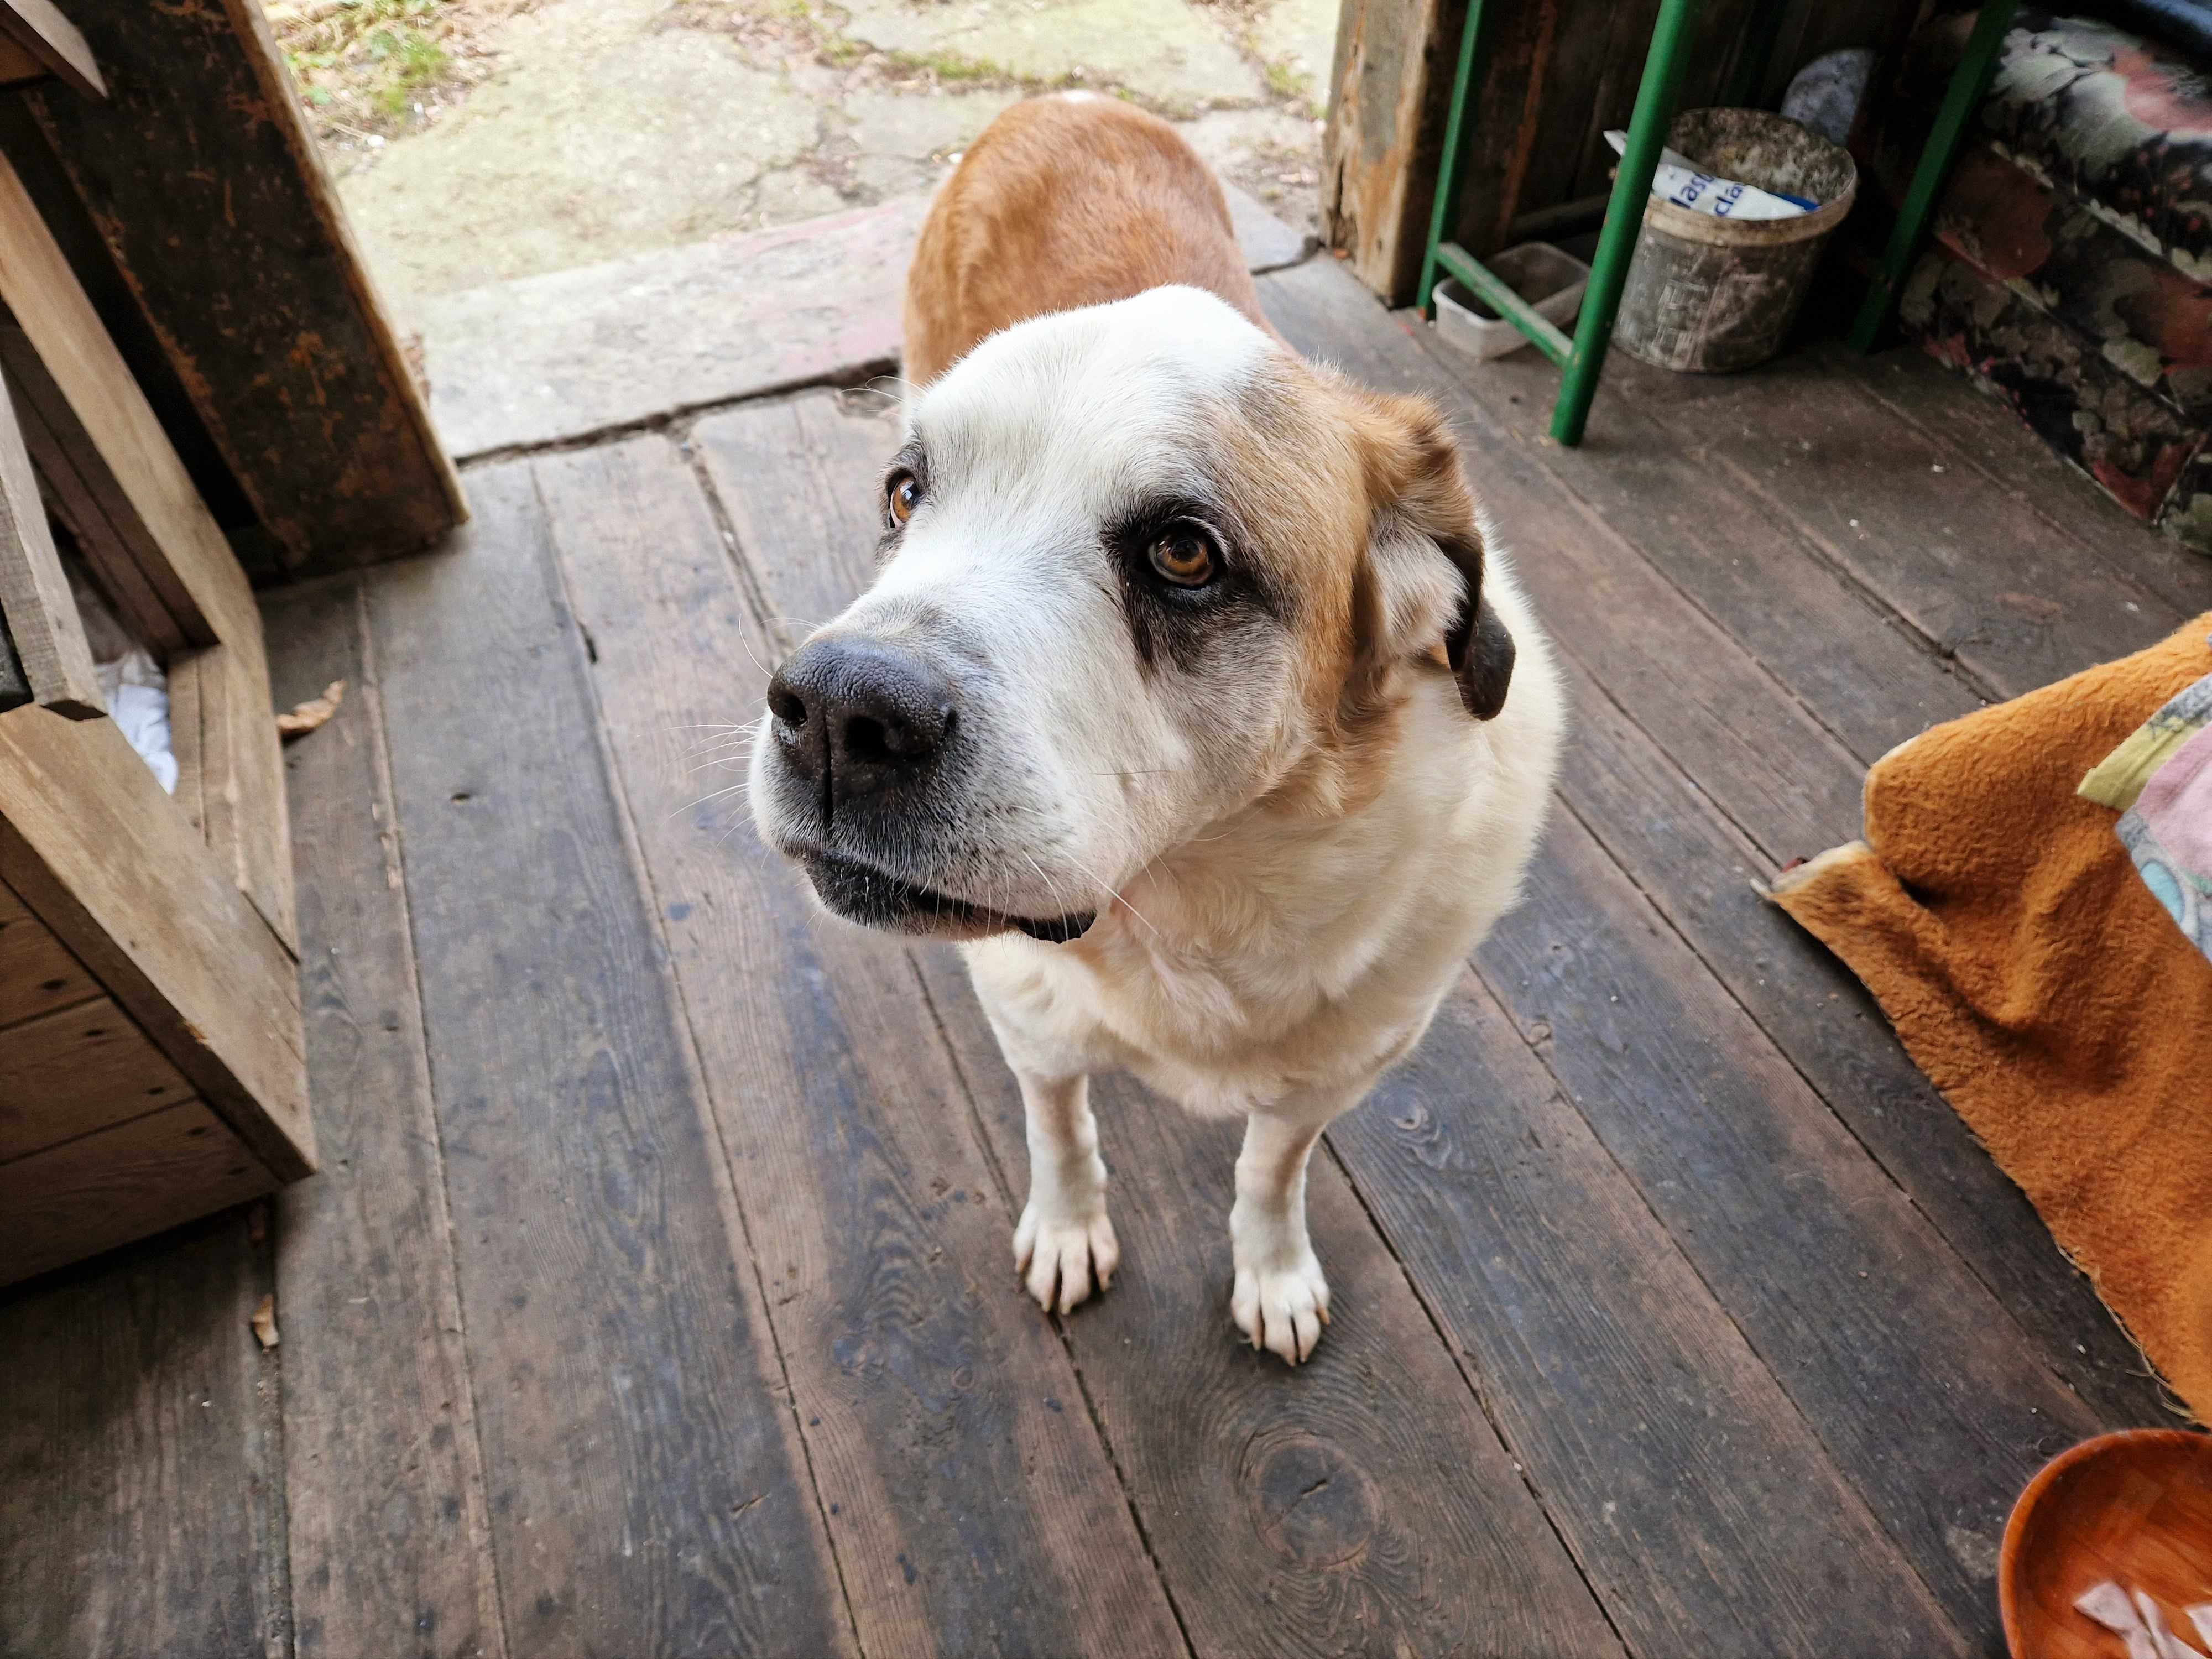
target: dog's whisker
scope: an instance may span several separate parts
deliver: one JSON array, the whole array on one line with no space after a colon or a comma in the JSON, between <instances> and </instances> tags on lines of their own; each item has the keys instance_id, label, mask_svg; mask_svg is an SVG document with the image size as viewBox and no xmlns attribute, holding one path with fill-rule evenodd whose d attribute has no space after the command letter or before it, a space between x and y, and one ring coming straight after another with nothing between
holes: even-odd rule
<instances>
[{"instance_id":1,"label":"dog's whisker","mask_svg":"<svg viewBox=\"0 0 2212 1659\"><path fill-rule=\"evenodd\" d=\"M761 662L743 629L738 629L736 635L740 645L753 667L765 678L773 678L775 671Z\"/></svg>"},{"instance_id":2,"label":"dog's whisker","mask_svg":"<svg viewBox=\"0 0 2212 1659\"><path fill-rule=\"evenodd\" d=\"M671 822L687 814L695 812L701 807L729 796L744 793L750 787L750 780L744 780L724 789L710 793L670 813L665 822Z\"/></svg>"},{"instance_id":3,"label":"dog's whisker","mask_svg":"<svg viewBox=\"0 0 2212 1659\"><path fill-rule=\"evenodd\" d=\"M1150 931L1157 940L1164 941L1164 935L1116 889L1080 860L1070 856L1070 862L1102 888Z\"/></svg>"},{"instance_id":4,"label":"dog's whisker","mask_svg":"<svg viewBox=\"0 0 2212 1659\"><path fill-rule=\"evenodd\" d=\"M716 728L713 735L693 741L683 752L688 757L715 750L746 744L752 740L766 717L743 725Z\"/></svg>"}]
</instances>

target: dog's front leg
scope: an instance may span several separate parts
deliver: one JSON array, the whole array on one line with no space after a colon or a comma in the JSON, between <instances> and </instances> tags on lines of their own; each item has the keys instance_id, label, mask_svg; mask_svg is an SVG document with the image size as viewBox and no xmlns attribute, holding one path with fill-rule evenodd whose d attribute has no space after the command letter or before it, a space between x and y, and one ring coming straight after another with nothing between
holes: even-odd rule
<instances>
[{"instance_id":1,"label":"dog's front leg","mask_svg":"<svg viewBox=\"0 0 2212 1659\"><path fill-rule=\"evenodd\" d=\"M1103 1292L1118 1265L1118 1245L1105 1205L1106 1170L1099 1152L1096 1122L1088 1104L1086 1076L1050 1079L1017 1071L1025 1109L1030 1174L1030 1195L1014 1235L1015 1263L1030 1294L1046 1310L1065 1313L1090 1297L1094 1285Z\"/></svg>"},{"instance_id":2,"label":"dog's front leg","mask_svg":"<svg viewBox=\"0 0 2212 1659\"><path fill-rule=\"evenodd\" d=\"M1236 1197L1231 1217L1235 1274L1231 1310L1236 1324L1255 1347L1266 1347L1294 1365L1311 1354L1328 1319L1328 1287L1308 1235L1305 1209L1306 1170L1311 1152L1327 1122L1352 1102L1317 1103L1298 1099L1252 1110L1236 1170Z\"/></svg>"}]
</instances>

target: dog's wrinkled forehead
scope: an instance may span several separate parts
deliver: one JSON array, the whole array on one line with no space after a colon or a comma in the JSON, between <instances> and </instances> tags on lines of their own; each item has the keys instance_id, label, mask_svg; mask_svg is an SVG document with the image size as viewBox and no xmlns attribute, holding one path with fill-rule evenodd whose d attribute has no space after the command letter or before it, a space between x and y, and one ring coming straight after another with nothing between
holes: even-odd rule
<instances>
[{"instance_id":1,"label":"dog's wrinkled forehead","mask_svg":"<svg viewBox=\"0 0 2212 1659\"><path fill-rule=\"evenodd\" d=\"M1277 348L1268 337L1227 302L1199 289L1169 286L1125 301L1032 319L986 340L909 406L910 434L927 455L933 477L983 488L1006 504L1048 483L1059 491L1085 477L1102 489L1156 488L1180 472L1191 486L1217 447L1214 428L1224 412L1241 404Z\"/></svg>"}]
</instances>

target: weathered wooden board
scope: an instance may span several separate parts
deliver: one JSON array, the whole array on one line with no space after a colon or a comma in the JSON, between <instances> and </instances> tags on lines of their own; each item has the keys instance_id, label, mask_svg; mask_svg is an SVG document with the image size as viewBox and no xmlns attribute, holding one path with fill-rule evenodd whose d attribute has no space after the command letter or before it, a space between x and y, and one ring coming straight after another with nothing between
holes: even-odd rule
<instances>
[{"instance_id":1,"label":"weathered wooden board","mask_svg":"<svg viewBox=\"0 0 2212 1659\"><path fill-rule=\"evenodd\" d=\"M185 1100L191 1087L113 1001L105 996L10 1027L0 1042L0 1163Z\"/></svg>"},{"instance_id":2,"label":"weathered wooden board","mask_svg":"<svg viewBox=\"0 0 2212 1659\"><path fill-rule=\"evenodd\" d=\"M0 319L0 356L29 453L50 508L66 531L123 621L142 643L163 660L191 648L194 639L210 634L198 607L123 495L118 483L21 328Z\"/></svg>"},{"instance_id":3,"label":"weathered wooden board","mask_svg":"<svg viewBox=\"0 0 2212 1659\"><path fill-rule=\"evenodd\" d=\"M331 722L286 750L301 869L303 1011L308 1070L324 1170L276 1200L276 1291L283 1340L283 1437L296 1650L302 1659L372 1659L417 1650L498 1659L506 1653L446 1195L447 1174L434 1119L398 847L366 658L362 594L347 579L277 599L267 615L275 690L288 703L318 694L333 678L349 688Z\"/></svg>"},{"instance_id":4,"label":"weathered wooden board","mask_svg":"<svg viewBox=\"0 0 2212 1659\"><path fill-rule=\"evenodd\" d=\"M257 514L301 571L349 567L416 549L451 527L463 510L460 492L351 238L258 4L241 0L149 10L124 0L90 0L72 12L109 84L105 102L42 88L29 94L40 124Z\"/></svg>"},{"instance_id":5,"label":"weathered wooden board","mask_svg":"<svg viewBox=\"0 0 2212 1659\"><path fill-rule=\"evenodd\" d=\"M6 1243L0 1246L0 1285L15 1282L270 1191L276 1180L223 1121L197 1100L186 1101L0 1164L0 1212L8 1218Z\"/></svg>"},{"instance_id":6,"label":"weathered wooden board","mask_svg":"<svg viewBox=\"0 0 2212 1659\"><path fill-rule=\"evenodd\" d=\"M2047 1364L2115 1428L2163 1421L2158 1389L2136 1350L2099 1303L2088 1282L2050 1239L2032 1207L1892 1037L1880 1010L1842 965L1758 893L1776 866L1729 823L1729 781L1709 770L1692 782L1577 667L1569 668L1578 733L1560 784L1565 799L1636 883L2025 1328ZM1850 764L1838 755L1829 763L1847 773Z\"/></svg>"},{"instance_id":7,"label":"weathered wooden board","mask_svg":"<svg viewBox=\"0 0 2212 1659\"><path fill-rule=\"evenodd\" d=\"M1320 1354L1294 1378L1245 1347L1227 1320L1227 1231L1237 1138L1230 1126L1199 1124L1121 1079L1098 1079L1093 1091L1115 1165L1123 1267L1109 1295L1062 1322L1088 1403L1105 1435L1190 1643L1200 1652L1458 1651L1480 1643L1506 1652L1610 1653L1618 1650L1428 1321L1337 1171L1324 1160L1310 1176L1309 1213L1332 1277L1336 1316ZM750 568L791 638L840 609L871 575L877 477L898 434L896 422L818 393L787 410L733 412L696 432ZM1026 1176L1018 1095L956 959L939 951L916 953L931 998L924 1008L872 966L888 949L864 945L823 963L869 1007L887 1004L919 1025L935 1013L981 1116L1006 1190L986 1225L961 1242L969 1275L1000 1279L1002 1309L1042 1328L1006 1267L1009 1229ZM726 624L717 637L690 621L700 643L680 657L713 665L711 686L773 647ZM769 872L791 937L826 957L843 931L811 918L787 872ZM613 595L633 594L650 550L594 560ZM701 550L726 609L738 601L702 536ZM642 650L678 635L672 617L637 631ZM665 648L638 664L659 684L669 678ZM642 721L617 739L625 754L646 741ZM567 526L587 497L580 491L556 520ZM757 701L766 675L756 669L745 688Z\"/></svg>"},{"instance_id":8,"label":"weathered wooden board","mask_svg":"<svg viewBox=\"0 0 2212 1659\"><path fill-rule=\"evenodd\" d=\"M1897 420L1836 418L1829 396L1814 400L1785 376L1752 376L1703 408L1702 441L1690 453L1714 464L1816 544L1826 556L2002 696L2018 696L2098 662L2153 643L2185 616L2128 574L2114 568L1977 469L1958 466L1948 447ZM1862 397L1848 382L1827 379L1840 397Z\"/></svg>"},{"instance_id":9,"label":"weathered wooden board","mask_svg":"<svg viewBox=\"0 0 2212 1659\"><path fill-rule=\"evenodd\" d=\"M1425 251L1460 34L1467 9L1465 0L1348 0L1340 16L1323 147L1321 197L1322 240L1346 256L1361 282L1399 304L1411 300ZM1535 9L1503 8L1518 20Z\"/></svg>"},{"instance_id":10,"label":"weathered wooden board","mask_svg":"<svg viewBox=\"0 0 2212 1659\"><path fill-rule=\"evenodd\" d=\"M30 916L4 884L0 884L0 1030L84 1002L99 994L100 988L82 965L42 922Z\"/></svg>"},{"instance_id":11,"label":"weathered wooden board","mask_svg":"<svg viewBox=\"0 0 2212 1659\"><path fill-rule=\"evenodd\" d=\"M105 706L82 625L58 555L28 453L4 384L0 384L0 613L36 702L53 713L75 719L95 719L105 714Z\"/></svg>"},{"instance_id":12,"label":"weathered wooden board","mask_svg":"<svg viewBox=\"0 0 2212 1659\"><path fill-rule=\"evenodd\" d=\"M105 98L106 90L97 65L82 34L50 0L0 0L0 28L11 46L27 54L46 72L57 77L70 90L87 97Z\"/></svg>"},{"instance_id":13,"label":"weathered wooden board","mask_svg":"<svg viewBox=\"0 0 2212 1659\"><path fill-rule=\"evenodd\" d=\"M282 1563L283 1479L267 1429L278 1379L276 1356L259 1353L247 1321L264 1285L244 1214L233 1212L0 1296L0 1653L28 1656L100 1655L127 1659L283 1653L288 1629Z\"/></svg>"},{"instance_id":14,"label":"weathered wooden board","mask_svg":"<svg viewBox=\"0 0 2212 1659\"><path fill-rule=\"evenodd\" d=\"M203 675L209 665L210 653L201 652L172 658L165 665L170 705L172 752L178 767L178 781L171 798L195 830L205 836L204 779L207 769L203 732Z\"/></svg>"},{"instance_id":15,"label":"weathered wooden board","mask_svg":"<svg viewBox=\"0 0 2212 1659\"><path fill-rule=\"evenodd\" d=\"M289 952L298 956L296 904L289 813L280 744L261 647L224 644L196 655L196 702L201 723L194 754L201 826L209 846Z\"/></svg>"},{"instance_id":16,"label":"weathered wooden board","mask_svg":"<svg viewBox=\"0 0 2212 1659\"><path fill-rule=\"evenodd\" d=\"M8 631L4 617L0 617L0 714L32 702L33 694L28 679Z\"/></svg>"},{"instance_id":17,"label":"weathered wooden board","mask_svg":"<svg viewBox=\"0 0 2212 1659\"><path fill-rule=\"evenodd\" d=\"M1481 975L1625 1170L1952 1619L1979 1649L1996 1636L1992 1574L2004 1519L2021 1487L2048 1455L2100 1427L2095 1414L2054 1378L2021 1328L1579 823L1562 814L1533 868L1524 908L1504 921L1480 957Z\"/></svg>"},{"instance_id":18,"label":"weathered wooden board","mask_svg":"<svg viewBox=\"0 0 2212 1659\"><path fill-rule=\"evenodd\" d=\"M1502 529L1504 544L1525 562L1551 558L1560 538L1588 538L1565 514L1531 504L1576 496L1729 635L1740 653L1753 659L1863 766L1930 725L1973 711L1984 699L1914 634L1714 469L1685 464L1663 414L1643 414L1676 377L1628 361L1611 366L1583 447L1565 449L1544 440L1558 372L1531 352L1458 371L1449 348L1421 339L1431 360L1449 375L1455 408L1473 432L1468 465L1477 485L1512 506ZM1560 620L1578 635L1624 622L1643 631L1653 626L1590 605ZM1506 465L1500 453L1515 446L1528 456ZM1537 481L1547 471L1563 491Z\"/></svg>"},{"instance_id":19,"label":"weathered wooden board","mask_svg":"<svg viewBox=\"0 0 2212 1659\"><path fill-rule=\"evenodd\" d=\"M601 707L764 1281L791 1389L865 1652L1167 1654L1183 1645L1109 1457L1081 1410L1082 1389L1049 1325L1018 1297L1009 1267L1012 1218L975 1134L969 1104L901 951L820 921L810 899L737 816L709 720L746 718L763 696L772 646L753 623L705 501L672 443L651 438L539 463L535 471L579 623L591 644ZM823 513L805 545L820 550L836 495L803 471L753 474L751 494L786 491Z\"/></svg>"},{"instance_id":20,"label":"weathered wooden board","mask_svg":"<svg viewBox=\"0 0 2212 1659\"><path fill-rule=\"evenodd\" d=\"M1965 1644L1829 1458L1816 1426L1800 1413L1576 1109L1471 975L1450 998L1412 1060L1328 1133L1361 1195L1439 1323L1464 1352L1513 1449L1622 1633L1637 1653L1731 1655L1964 1652Z\"/></svg>"},{"instance_id":21,"label":"weathered wooden board","mask_svg":"<svg viewBox=\"0 0 2212 1659\"><path fill-rule=\"evenodd\" d=\"M1980 700L1934 660L1928 642L1839 580L1713 474L1681 463L1674 429L1702 423L1637 414L1668 392L1695 408L1732 394L1722 382L1647 374L1628 364L1600 401L1585 451L1559 451L1538 437L1553 371L1510 359L1449 375L1448 354L1433 352L1427 378L1407 357L1407 334L1376 307L1325 309L1308 295L1280 295L1270 279L1271 302L1303 301L1294 325L1340 332L1327 354L1372 381L1410 385L1445 398L1468 432L1468 468L1500 510L1500 528L1566 653L1577 734L1563 781L1565 797L1754 1018L2033 1334L2050 1365L2115 1425L2154 1420L2156 1385L2031 1211L1893 1040L1854 980L1753 891L1780 860L1849 836L1863 763L1936 720L1966 712ZM1619 668L1688 636L1737 699L1736 720L1788 731L1809 713L1824 726L1752 769L1729 729L1654 698L1644 672L1625 678ZM1590 546L1658 571L1725 632L1718 638L1680 604L1647 597L1625 607L1594 599L1607 591L1588 562ZM1887 421L1860 400L1833 404L1869 443Z\"/></svg>"},{"instance_id":22,"label":"weathered wooden board","mask_svg":"<svg viewBox=\"0 0 2212 1659\"><path fill-rule=\"evenodd\" d=\"M554 589L547 520L526 466L473 475L480 523L449 555L376 573L368 606L457 1257L500 1592L514 1653L763 1650L849 1654L852 1626L781 1380L780 1365L659 939L595 731L582 650Z\"/></svg>"},{"instance_id":23,"label":"weathered wooden board","mask_svg":"<svg viewBox=\"0 0 2212 1659\"><path fill-rule=\"evenodd\" d=\"M2030 434L2015 412L1917 349L1900 349L1865 359L1837 343L1809 350L1805 362L1850 383L1895 419L1905 422L1925 438L1955 453L1986 480L2067 534L2108 566L2117 567L2185 617L2212 609L2212 560L2127 515L2086 476Z\"/></svg>"},{"instance_id":24,"label":"weathered wooden board","mask_svg":"<svg viewBox=\"0 0 2212 1659\"><path fill-rule=\"evenodd\" d=\"M9 884L147 1033L205 1100L281 1178L298 1178L315 1167L299 1033L295 963L112 721L67 722L26 708L0 721L0 879Z\"/></svg>"}]
</instances>

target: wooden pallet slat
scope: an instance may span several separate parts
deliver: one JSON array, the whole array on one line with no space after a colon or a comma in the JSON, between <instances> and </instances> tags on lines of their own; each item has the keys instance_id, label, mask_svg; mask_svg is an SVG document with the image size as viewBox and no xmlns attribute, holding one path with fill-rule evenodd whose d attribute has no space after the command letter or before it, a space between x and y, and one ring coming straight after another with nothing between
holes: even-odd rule
<instances>
[{"instance_id":1,"label":"wooden pallet slat","mask_svg":"<svg viewBox=\"0 0 2212 1659\"><path fill-rule=\"evenodd\" d=\"M4 879L133 1018L203 1097L283 1179L298 1178L315 1167L299 1034L296 964L111 720L73 722L33 716L27 709L0 721L0 881Z\"/></svg>"},{"instance_id":2,"label":"wooden pallet slat","mask_svg":"<svg viewBox=\"0 0 2212 1659\"><path fill-rule=\"evenodd\" d=\"M83 1002L99 994L99 986L51 929L30 915L3 882L0 882L0 1030L9 1030L18 1024Z\"/></svg>"},{"instance_id":3,"label":"wooden pallet slat","mask_svg":"<svg viewBox=\"0 0 2212 1659\"><path fill-rule=\"evenodd\" d=\"M80 95L104 99L107 91L99 69L82 33L51 0L0 0L0 30L10 46L31 59L43 72L53 75Z\"/></svg>"},{"instance_id":4,"label":"wooden pallet slat","mask_svg":"<svg viewBox=\"0 0 2212 1659\"><path fill-rule=\"evenodd\" d=\"M190 1096L190 1086L111 998L102 997L10 1027L0 1042L0 1164L179 1102Z\"/></svg>"},{"instance_id":5,"label":"wooden pallet slat","mask_svg":"<svg viewBox=\"0 0 2212 1659\"><path fill-rule=\"evenodd\" d=\"M0 159L0 235L11 256L0 264L0 300L58 396L38 398L42 420L115 536L117 545L161 599L184 637L222 651L201 687L204 736L220 740L203 749L204 785L236 809L227 819L209 807L208 825L216 853L234 867L238 884L288 951L297 952L283 772L273 727L260 617L245 574L12 167Z\"/></svg>"},{"instance_id":6,"label":"wooden pallet slat","mask_svg":"<svg viewBox=\"0 0 2212 1659\"><path fill-rule=\"evenodd\" d=\"M0 1285L11 1284L97 1251L154 1233L270 1191L277 1182L221 1119L198 1100L186 1101L0 1165L0 1213L8 1216L7 1242L0 1247Z\"/></svg>"},{"instance_id":7,"label":"wooden pallet slat","mask_svg":"<svg viewBox=\"0 0 2212 1659\"><path fill-rule=\"evenodd\" d=\"M0 319L0 368L4 370L25 441L52 511L63 522L121 619L148 649L162 659L212 641L214 634L121 488L26 333L9 320Z\"/></svg>"},{"instance_id":8,"label":"wooden pallet slat","mask_svg":"<svg viewBox=\"0 0 2212 1659\"><path fill-rule=\"evenodd\" d=\"M5 384L0 380L0 612L34 701L55 714L78 720L98 719L105 714L105 704L81 620L52 536L33 466Z\"/></svg>"}]
</instances>

